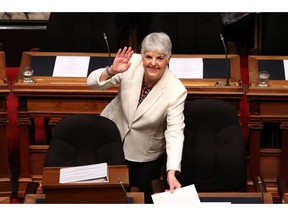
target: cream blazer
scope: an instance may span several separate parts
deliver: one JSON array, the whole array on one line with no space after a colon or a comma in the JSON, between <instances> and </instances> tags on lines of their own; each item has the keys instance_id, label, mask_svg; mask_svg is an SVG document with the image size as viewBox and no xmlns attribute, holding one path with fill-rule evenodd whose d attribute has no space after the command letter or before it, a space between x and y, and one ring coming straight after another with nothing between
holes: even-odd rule
<instances>
[{"instance_id":1,"label":"cream blazer","mask_svg":"<svg viewBox=\"0 0 288 216\"><path fill-rule=\"evenodd\" d=\"M117 125L124 143L124 153L127 160L138 162L146 162L154 160L158 158L166 152L167 154L167 170L174 169L172 170L181 171L181 163L184 135L184 115L183 113L185 100L187 95L187 90L179 79L175 77L173 73L167 68L163 76L153 88L147 96L137 108L139 98L142 85L142 81L144 73L141 54L134 53L131 59L132 64L126 72L118 74L107 80L100 82L99 79L104 68L97 69L91 73L87 79L87 84L95 89L105 89L119 85L118 95L110 102L102 112L101 115L113 120Z\"/></svg>"}]
</instances>

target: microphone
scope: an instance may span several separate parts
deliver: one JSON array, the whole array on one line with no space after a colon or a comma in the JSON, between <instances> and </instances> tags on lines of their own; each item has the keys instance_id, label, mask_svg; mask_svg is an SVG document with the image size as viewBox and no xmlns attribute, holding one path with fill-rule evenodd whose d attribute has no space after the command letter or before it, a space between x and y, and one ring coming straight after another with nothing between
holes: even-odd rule
<instances>
[{"instance_id":1,"label":"microphone","mask_svg":"<svg viewBox=\"0 0 288 216\"><path fill-rule=\"evenodd\" d=\"M109 45L107 35L106 37L105 31L103 34L105 42L106 42L106 45L109 57L109 61L110 67L112 65L111 54Z\"/></svg>"},{"instance_id":2,"label":"microphone","mask_svg":"<svg viewBox=\"0 0 288 216\"><path fill-rule=\"evenodd\" d=\"M123 183L120 178L118 178L118 182L121 186L123 190L125 195L125 199L126 203L130 203L128 201L128 196L125 188L123 184Z\"/></svg>"},{"instance_id":3,"label":"microphone","mask_svg":"<svg viewBox=\"0 0 288 216\"><path fill-rule=\"evenodd\" d=\"M227 75L226 82L225 86L230 86L229 80L230 74L228 59L227 54L227 50L224 40L224 36L223 38L222 34L220 34L220 38L222 42L224 49L225 52L226 66Z\"/></svg>"},{"instance_id":4,"label":"microphone","mask_svg":"<svg viewBox=\"0 0 288 216\"><path fill-rule=\"evenodd\" d=\"M262 202L264 203L264 192L265 188L264 190L263 187L262 183L263 183L260 177L261 176L257 176L257 178L258 182L257 182L259 186L260 189Z\"/></svg>"}]
</instances>

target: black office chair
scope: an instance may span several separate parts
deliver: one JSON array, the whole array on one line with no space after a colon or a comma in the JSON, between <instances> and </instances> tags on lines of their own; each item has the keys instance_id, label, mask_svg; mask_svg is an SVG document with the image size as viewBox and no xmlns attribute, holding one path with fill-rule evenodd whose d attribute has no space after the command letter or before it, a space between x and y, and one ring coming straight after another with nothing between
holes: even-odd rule
<instances>
[{"instance_id":1,"label":"black office chair","mask_svg":"<svg viewBox=\"0 0 288 216\"><path fill-rule=\"evenodd\" d=\"M262 32L261 37L261 45L260 43L261 49L261 55L274 55L278 56L285 55L283 56L288 55L288 45L287 41L288 33L288 13L272 13L268 12L270 13L260 13L259 16L262 25L260 27Z\"/></svg>"},{"instance_id":2,"label":"black office chair","mask_svg":"<svg viewBox=\"0 0 288 216\"><path fill-rule=\"evenodd\" d=\"M110 165L125 165L125 160L121 138L117 127L113 121L102 116L90 114L81 114L77 115L71 115L64 118L55 126L55 130L53 132L52 139L45 160L44 167L62 166L60 167L69 166L78 166L106 162Z\"/></svg>"},{"instance_id":3,"label":"black office chair","mask_svg":"<svg viewBox=\"0 0 288 216\"><path fill-rule=\"evenodd\" d=\"M108 38L111 53L112 52L117 52L120 46L120 40L121 34L118 28L118 23L116 13L78 13L74 12L70 13L52 12L50 15L47 25L46 36L46 42L44 47L44 51L61 52L107 52L107 47L103 35L104 32Z\"/></svg>"},{"instance_id":4,"label":"black office chair","mask_svg":"<svg viewBox=\"0 0 288 216\"><path fill-rule=\"evenodd\" d=\"M184 133L185 137L181 165L181 172L177 177L182 186L186 186L191 184L195 185L197 192L241 192L246 191L247 177L247 156L245 143L242 136L242 133L238 117L234 107L228 102L216 99L197 99L186 102L184 111L185 119L185 128ZM165 181L166 177L164 173L162 186L158 180L152 182L153 189L155 193L164 190L158 188L169 188ZM255 187L256 191L267 192L265 185L257 183ZM262 178L252 179L263 183Z\"/></svg>"},{"instance_id":5,"label":"black office chair","mask_svg":"<svg viewBox=\"0 0 288 216\"><path fill-rule=\"evenodd\" d=\"M238 117L234 107L226 102L220 100L210 99L200 99L187 102L184 109L185 121L185 138L182 162L182 171L179 180L183 186L194 183L197 191L202 192L231 191L241 191L245 190L247 178L246 157L246 147L243 139Z\"/></svg>"}]
</instances>

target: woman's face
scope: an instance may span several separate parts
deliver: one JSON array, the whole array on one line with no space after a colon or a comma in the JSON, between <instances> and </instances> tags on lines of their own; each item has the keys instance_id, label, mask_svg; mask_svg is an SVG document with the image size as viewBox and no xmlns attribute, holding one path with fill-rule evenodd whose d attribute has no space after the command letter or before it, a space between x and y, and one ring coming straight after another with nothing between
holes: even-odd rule
<instances>
[{"instance_id":1,"label":"woman's face","mask_svg":"<svg viewBox=\"0 0 288 216\"><path fill-rule=\"evenodd\" d=\"M159 54L155 52L153 52L145 51L142 58L143 59L144 75L145 80L147 85L149 86L154 85L160 80L163 75L165 71L170 58L168 59L166 55L162 54Z\"/></svg>"}]
</instances>

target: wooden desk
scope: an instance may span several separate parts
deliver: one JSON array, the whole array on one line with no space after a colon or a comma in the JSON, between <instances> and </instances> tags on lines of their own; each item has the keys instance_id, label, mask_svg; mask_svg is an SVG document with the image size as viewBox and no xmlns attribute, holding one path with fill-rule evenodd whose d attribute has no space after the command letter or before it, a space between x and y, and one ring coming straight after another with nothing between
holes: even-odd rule
<instances>
[{"instance_id":1,"label":"wooden desk","mask_svg":"<svg viewBox=\"0 0 288 216\"><path fill-rule=\"evenodd\" d=\"M247 203L258 203L269 204L273 204L273 201L271 193L265 192L267 193L263 193L263 198L261 193L255 192L217 192L213 193L198 193L201 202L223 202L240 203L244 204Z\"/></svg>"},{"instance_id":2,"label":"wooden desk","mask_svg":"<svg viewBox=\"0 0 288 216\"><path fill-rule=\"evenodd\" d=\"M60 167L52 168L46 166L43 170L42 188L46 196L45 203L85 203L126 203L125 193L118 181L118 177L122 182L125 187L129 186L129 182L128 167L124 165L117 165L113 166L108 166L108 170L109 182L97 183L67 183L63 184L59 183L60 171Z\"/></svg>"},{"instance_id":3,"label":"wooden desk","mask_svg":"<svg viewBox=\"0 0 288 216\"><path fill-rule=\"evenodd\" d=\"M24 204L29 204L46 203L46 195L44 194L27 194L25 195ZM131 200L131 203L128 204L144 204L144 193L142 192L127 192L128 199Z\"/></svg>"},{"instance_id":4,"label":"wooden desk","mask_svg":"<svg viewBox=\"0 0 288 216\"><path fill-rule=\"evenodd\" d=\"M7 97L10 91L8 85L6 75L5 57L5 53L4 52L0 52L0 196L10 196L11 194L11 189L10 170L8 160L8 150L7 145L6 128L8 120L7 107Z\"/></svg>"},{"instance_id":5,"label":"wooden desk","mask_svg":"<svg viewBox=\"0 0 288 216\"><path fill-rule=\"evenodd\" d=\"M29 131L34 118L40 117L49 119L48 123L52 126L57 124L61 118L67 115L78 114L100 114L104 108L117 94L117 88L106 90L92 90L86 83L86 77L75 78L43 76L34 76L36 83L28 84L22 82L22 76L19 71L18 79L16 80L12 91L17 96L19 101L18 114L18 122L20 129L20 158L19 197L23 197L27 183L31 181L42 181L42 171L48 144L40 145L36 145L32 143L31 135ZM240 77L240 59L238 55L229 55L231 62L231 72L237 74L232 76L233 85L229 86L215 86L216 82L225 82L226 78L218 79L213 78L201 79L188 79L182 80L188 91L187 101L199 98L217 98L229 101L234 105L236 110L239 112L240 101L244 93L243 87L239 85L238 81L234 80L236 77ZM36 52L25 52L23 54L20 69L30 65L31 61L34 57L77 56L83 56L102 57L108 55L101 53L58 53ZM218 58L223 59L226 55L200 55L204 58ZM199 57L199 55L180 55L177 57Z\"/></svg>"},{"instance_id":6,"label":"wooden desk","mask_svg":"<svg viewBox=\"0 0 288 216\"><path fill-rule=\"evenodd\" d=\"M257 81L258 71L263 69L259 68L259 60L279 60L288 59L288 57L264 56L249 56L249 74L250 84L248 88L247 95L248 101L250 105L250 114L248 127L250 132L250 159L249 172L250 176L261 175L263 178L268 190L272 192L274 200L280 202L277 190L276 180L279 176L283 178L288 177L288 97L288 81L284 80L269 80L269 87L265 88L261 88L257 87ZM281 147L264 148L260 145L265 123L279 123L279 129L282 135L279 139L282 140Z\"/></svg>"},{"instance_id":7,"label":"wooden desk","mask_svg":"<svg viewBox=\"0 0 288 216\"><path fill-rule=\"evenodd\" d=\"M220 193L198 193L199 199L200 197L201 202L230 202L234 204L262 203L267 204L273 204L273 201L271 193L263 193L263 197L264 201L262 201L262 197L261 193L252 192L234 193L222 192L218 192ZM46 203L46 195L44 194L27 194L26 196L25 194L24 204L29 204ZM144 204L144 196L142 192L128 192L128 197L132 197L134 201L133 204ZM287 204L288 202L288 195L287 197Z\"/></svg>"}]
</instances>

